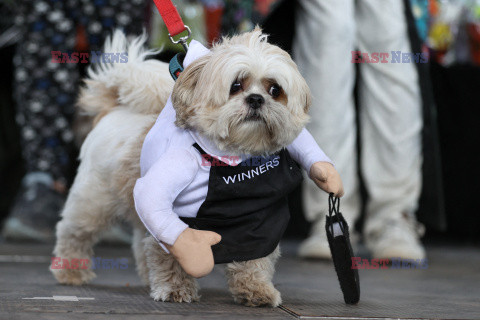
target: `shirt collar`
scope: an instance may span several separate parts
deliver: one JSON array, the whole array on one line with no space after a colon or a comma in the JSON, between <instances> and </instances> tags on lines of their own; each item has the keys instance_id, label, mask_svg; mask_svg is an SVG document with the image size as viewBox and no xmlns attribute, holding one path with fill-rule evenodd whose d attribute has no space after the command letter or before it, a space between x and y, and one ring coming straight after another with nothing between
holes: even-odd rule
<instances>
[{"instance_id":1,"label":"shirt collar","mask_svg":"<svg viewBox=\"0 0 480 320\"><path fill-rule=\"evenodd\" d=\"M192 137L195 141L208 155L212 156L221 161L231 166L236 166L247 159L251 158L251 155L244 155L246 154L238 155L229 155L225 153L225 151L220 150L212 141L203 135L193 130L189 130Z\"/></svg>"}]
</instances>

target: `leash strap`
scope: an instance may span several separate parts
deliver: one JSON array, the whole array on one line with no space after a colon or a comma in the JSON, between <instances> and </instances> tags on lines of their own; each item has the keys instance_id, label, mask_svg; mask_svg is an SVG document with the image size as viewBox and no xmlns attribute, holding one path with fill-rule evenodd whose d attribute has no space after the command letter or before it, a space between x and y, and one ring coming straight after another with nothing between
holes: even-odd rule
<instances>
[{"instance_id":1,"label":"leash strap","mask_svg":"<svg viewBox=\"0 0 480 320\"><path fill-rule=\"evenodd\" d=\"M357 269L352 269L352 262L353 252L350 241L348 225L340 212L340 199L336 197L335 198L332 192L329 196L329 213L326 219L326 227L327 237L329 244L335 269L339 280L341 289L343 293L345 303L350 304L357 304L360 298L360 287L358 271Z\"/></svg>"},{"instance_id":2,"label":"leash strap","mask_svg":"<svg viewBox=\"0 0 480 320\"><path fill-rule=\"evenodd\" d=\"M170 0L153 0L159 12L167 27L168 31L171 36L175 36L181 33L186 30L185 26L176 8Z\"/></svg>"},{"instance_id":3,"label":"leash strap","mask_svg":"<svg viewBox=\"0 0 480 320\"><path fill-rule=\"evenodd\" d=\"M180 43L187 52L188 48L187 41L191 35L191 31L189 27L185 25L176 8L173 4L171 0L153 0L168 30L170 40L174 43ZM177 36L185 31L189 32L187 36L181 37L177 40L174 40L173 37Z\"/></svg>"}]
</instances>

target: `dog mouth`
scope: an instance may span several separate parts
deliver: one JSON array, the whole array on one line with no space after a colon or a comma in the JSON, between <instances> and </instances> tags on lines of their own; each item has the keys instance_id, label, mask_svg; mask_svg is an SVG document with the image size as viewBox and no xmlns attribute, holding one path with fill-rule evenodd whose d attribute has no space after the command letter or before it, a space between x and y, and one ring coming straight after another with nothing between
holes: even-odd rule
<instances>
[{"instance_id":1,"label":"dog mouth","mask_svg":"<svg viewBox=\"0 0 480 320\"><path fill-rule=\"evenodd\" d=\"M245 117L244 121L262 121L262 118L259 112L256 111L252 111L254 112L251 112Z\"/></svg>"}]
</instances>

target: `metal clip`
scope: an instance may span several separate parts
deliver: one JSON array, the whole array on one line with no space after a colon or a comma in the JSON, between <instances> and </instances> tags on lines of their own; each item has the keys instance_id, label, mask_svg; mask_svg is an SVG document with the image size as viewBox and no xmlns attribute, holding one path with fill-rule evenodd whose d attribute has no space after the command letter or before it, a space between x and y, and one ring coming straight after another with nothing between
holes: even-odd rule
<instances>
[{"instance_id":1,"label":"metal clip","mask_svg":"<svg viewBox=\"0 0 480 320\"><path fill-rule=\"evenodd\" d=\"M183 47L186 53L188 50L188 46L187 41L191 36L191 32L190 28L186 25L184 25L189 35L181 37L177 40L174 40L170 33L168 35L172 43L176 44L180 43Z\"/></svg>"}]
</instances>

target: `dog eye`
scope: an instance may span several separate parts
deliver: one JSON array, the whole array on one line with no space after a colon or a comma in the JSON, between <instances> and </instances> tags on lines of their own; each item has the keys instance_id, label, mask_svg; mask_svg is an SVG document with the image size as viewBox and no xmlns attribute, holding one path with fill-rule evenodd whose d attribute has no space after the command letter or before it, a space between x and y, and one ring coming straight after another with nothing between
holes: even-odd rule
<instances>
[{"instance_id":1,"label":"dog eye","mask_svg":"<svg viewBox=\"0 0 480 320\"><path fill-rule=\"evenodd\" d=\"M280 86L276 85L278 84L274 84L270 87L269 92L269 93L273 98L277 98L281 93L281 89Z\"/></svg>"},{"instance_id":2,"label":"dog eye","mask_svg":"<svg viewBox=\"0 0 480 320\"><path fill-rule=\"evenodd\" d=\"M236 81L231 85L230 92L231 95L236 93L240 91L241 89L242 91L242 85L240 81Z\"/></svg>"}]
</instances>

